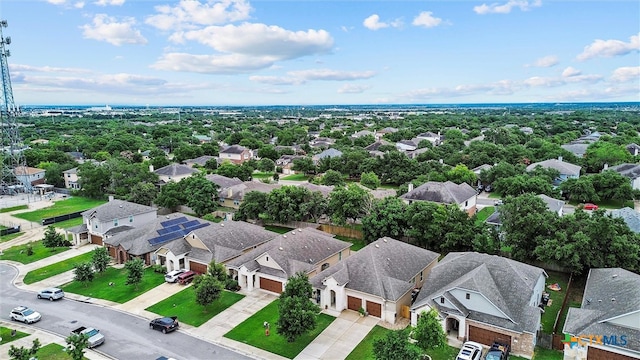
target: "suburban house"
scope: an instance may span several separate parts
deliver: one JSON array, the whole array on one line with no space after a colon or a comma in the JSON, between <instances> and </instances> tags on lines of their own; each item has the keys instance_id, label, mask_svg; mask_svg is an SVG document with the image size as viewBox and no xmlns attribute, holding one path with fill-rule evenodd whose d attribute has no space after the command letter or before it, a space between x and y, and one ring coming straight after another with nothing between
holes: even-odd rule
<instances>
[{"instance_id":1,"label":"suburban house","mask_svg":"<svg viewBox=\"0 0 640 360\"><path fill-rule=\"evenodd\" d=\"M341 157L343 153L342 152L338 150L333 148L330 148L325 150L318 154L312 156L312 159L313 163L317 165L322 159L330 157Z\"/></svg>"},{"instance_id":2,"label":"suburban house","mask_svg":"<svg viewBox=\"0 0 640 360\"><path fill-rule=\"evenodd\" d=\"M399 131L397 128L389 127L385 127L385 128L378 130L375 133L376 140L378 140L382 138L385 134L398 132Z\"/></svg>"},{"instance_id":3,"label":"suburban house","mask_svg":"<svg viewBox=\"0 0 640 360\"><path fill-rule=\"evenodd\" d=\"M84 162L85 158L84 154L82 152L76 151L70 151L72 152L68 152L64 153L66 154L73 158L73 160L81 164Z\"/></svg>"},{"instance_id":4,"label":"suburban house","mask_svg":"<svg viewBox=\"0 0 640 360\"><path fill-rule=\"evenodd\" d=\"M561 145L561 148L567 151L568 151L574 155L578 158L583 158L586 152L586 151L590 144L588 143L571 143L569 144L565 144Z\"/></svg>"},{"instance_id":5,"label":"suburban house","mask_svg":"<svg viewBox=\"0 0 640 360\"><path fill-rule=\"evenodd\" d=\"M333 266L326 269L310 280L314 290L314 296L321 308L328 309L341 312L346 309L357 311L362 308L370 315L393 324L401 317L408 319L413 295L417 289L421 288L429 273L437 262L439 254L389 237L385 237L375 241Z\"/></svg>"},{"instance_id":6,"label":"suburban house","mask_svg":"<svg viewBox=\"0 0 640 360\"><path fill-rule=\"evenodd\" d=\"M281 168L282 170L282 174L286 175L293 174L296 172L293 170L294 160L304 158L304 156L298 155L289 155L283 154L280 158L275 161L276 166Z\"/></svg>"},{"instance_id":7,"label":"suburban house","mask_svg":"<svg viewBox=\"0 0 640 360\"><path fill-rule=\"evenodd\" d=\"M406 203L410 204L415 201L428 201L446 205L456 204L460 209L466 212L471 216L476 213L476 206L477 194L476 190L466 183L456 184L450 181L444 182L437 182L429 181L419 186L414 189L410 182L408 192L399 197Z\"/></svg>"},{"instance_id":8,"label":"suburban house","mask_svg":"<svg viewBox=\"0 0 640 360\"><path fill-rule=\"evenodd\" d=\"M75 245L81 245L85 243L90 243L102 245L105 238L121 231L125 231L154 221L157 217L157 209L155 208L126 201L113 199L111 196L110 201L98 207L82 212L83 224L67 230L73 235L73 241Z\"/></svg>"},{"instance_id":9,"label":"suburban house","mask_svg":"<svg viewBox=\"0 0 640 360\"><path fill-rule=\"evenodd\" d=\"M205 180L206 179L212 182L217 185L219 190L224 189L233 186L238 185L243 183L243 181L236 177L232 178L227 177L217 174L210 174L205 176Z\"/></svg>"},{"instance_id":10,"label":"suburban house","mask_svg":"<svg viewBox=\"0 0 640 360\"><path fill-rule=\"evenodd\" d=\"M219 189L218 193L219 197L218 199L220 206L231 208L238 209L246 194L252 191L256 191L265 193L269 193L274 189L281 187L283 185L277 184L270 184L254 181L246 181L238 184Z\"/></svg>"},{"instance_id":11,"label":"suburban house","mask_svg":"<svg viewBox=\"0 0 640 360\"><path fill-rule=\"evenodd\" d=\"M565 203L564 201L552 198L544 194L539 194L538 197L542 199L545 203L548 211L554 212L559 216L563 216L564 212L563 211ZM498 228L502 225L501 218L500 220L499 205L495 209L494 213L489 216L484 222L488 224Z\"/></svg>"},{"instance_id":12,"label":"suburban house","mask_svg":"<svg viewBox=\"0 0 640 360\"><path fill-rule=\"evenodd\" d=\"M310 146L314 148L320 148L325 149L329 148L333 145L335 144L335 140L331 138L321 137L317 137L319 138L312 139L309 143Z\"/></svg>"},{"instance_id":13,"label":"suburban house","mask_svg":"<svg viewBox=\"0 0 640 360\"><path fill-rule=\"evenodd\" d=\"M430 132L426 132L424 133L418 134L414 140L417 140L417 144L418 143L423 140L428 140L433 146L437 146L440 145L442 141L442 137L439 132L437 133Z\"/></svg>"},{"instance_id":14,"label":"suburban house","mask_svg":"<svg viewBox=\"0 0 640 360\"><path fill-rule=\"evenodd\" d=\"M569 307L563 333L571 335L571 346L565 345L564 354L572 359L609 360L623 360L640 359L640 275L620 268L594 268L589 271L580 308ZM594 335L598 337L589 339Z\"/></svg>"},{"instance_id":15,"label":"suburban house","mask_svg":"<svg viewBox=\"0 0 640 360\"><path fill-rule=\"evenodd\" d=\"M552 159L546 160L541 162L533 163L526 167L526 171L532 171L539 166L546 169L552 169L557 170L560 174L558 178L554 180L554 185L558 185L562 182L570 178L577 178L580 176L581 166L576 165L563 161L561 156L557 159Z\"/></svg>"},{"instance_id":16,"label":"suburban house","mask_svg":"<svg viewBox=\"0 0 640 360\"><path fill-rule=\"evenodd\" d=\"M489 346L495 341L501 341L510 344L512 354L532 357L536 341L537 332L540 328L541 310L539 306L544 289L547 275L543 269L502 257L474 252L451 252L433 267L411 309L411 324L415 326L421 313L434 309L439 313L445 333L462 341L473 341Z\"/></svg>"},{"instance_id":17,"label":"suburban house","mask_svg":"<svg viewBox=\"0 0 640 360\"><path fill-rule=\"evenodd\" d=\"M376 135L372 132L368 130L363 130L356 132L350 136L353 138L360 138L366 136L374 136Z\"/></svg>"},{"instance_id":18,"label":"suburban house","mask_svg":"<svg viewBox=\"0 0 640 360\"><path fill-rule=\"evenodd\" d=\"M201 167L204 167L209 160L214 160L218 159L214 156L205 155L192 159L188 159L183 161L185 165L192 167L194 167L194 165L197 165Z\"/></svg>"},{"instance_id":19,"label":"suburban house","mask_svg":"<svg viewBox=\"0 0 640 360\"><path fill-rule=\"evenodd\" d=\"M198 134L194 134L193 137L197 139L197 140L200 144L211 143L212 141L212 140L211 136Z\"/></svg>"},{"instance_id":20,"label":"suburban house","mask_svg":"<svg viewBox=\"0 0 640 360\"><path fill-rule=\"evenodd\" d=\"M160 184L165 184L171 182L178 182L185 178L189 177L196 173L199 173L200 171L189 166L181 164L173 163L158 169L154 171L151 164L150 168L151 171L158 175Z\"/></svg>"},{"instance_id":21,"label":"suburban house","mask_svg":"<svg viewBox=\"0 0 640 360\"><path fill-rule=\"evenodd\" d=\"M632 156L636 156L640 155L640 146L634 143L632 143L628 145L627 144L626 148Z\"/></svg>"},{"instance_id":22,"label":"suburban house","mask_svg":"<svg viewBox=\"0 0 640 360\"><path fill-rule=\"evenodd\" d=\"M397 149L400 151L413 151L417 149L418 147L418 143L413 140L401 140L401 141L395 143Z\"/></svg>"},{"instance_id":23,"label":"suburban house","mask_svg":"<svg viewBox=\"0 0 640 360\"><path fill-rule=\"evenodd\" d=\"M350 256L350 243L336 239L330 234L311 228L297 229L281 235L241 256L229 261L225 264L230 273L237 277L240 286L250 291L256 288L276 293L282 293L289 277L301 272L312 278L323 270L327 269Z\"/></svg>"},{"instance_id":24,"label":"suburban house","mask_svg":"<svg viewBox=\"0 0 640 360\"><path fill-rule=\"evenodd\" d=\"M640 213L633 209L628 207L624 207L624 208L612 210L609 213L612 217L617 218L621 218L628 226L630 230L636 233L640 233Z\"/></svg>"},{"instance_id":25,"label":"suburban house","mask_svg":"<svg viewBox=\"0 0 640 360\"><path fill-rule=\"evenodd\" d=\"M65 188L70 189L81 189L81 185L79 181L78 171L77 167L71 169L63 171L63 175L65 184Z\"/></svg>"},{"instance_id":26,"label":"suburban house","mask_svg":"<svg viewBox=\"0 0 640 360\"><path fill-rule=\"evenodd\" d=\"M231 145L220 150L219 155L219 161L222 162L225 160L227 160L235 164L241 164L245 162L250 160L253 156L253 152L249 149L239 145Z\"/></svg>"},{"instance_id":27,"label":"suburban house","mask_svg":"<svg viewBox=\"0 0 640 360\"><path fill-rule=\"evenodd\" d=\"M14 169L14 174L17 180L27 189L31 189L33 185L44 184L45 182L45 169L41 169L32 167L24 166L19 166Z\"/></svg>"},{"instance_id":28,"label":"suburban house","mask_svg":"<svg viewBox=\"0 0 640 360\"><path fill-rule=\"evenodd\" d=\"M312 183L306 182L305 182L298 185L300 187L306 188L307 189L311 192L320 192L323 196L323 197L327 198L332 191L334 190L334 186L321 185L317 185Z\"/></svg>"},{"instance_id":29,"label":"suburban house","mask_svg":"<svg viewBox=\"0 0 640 360\"><path fill-rule=\"evenodd\" d=\"M608 168L608 170L616 171L618 173L628 178L629 178L632 188L637 190L640 189L640 164L633 164L625 163L619 165L613 166Z\"/></svg>"}]
</instances>

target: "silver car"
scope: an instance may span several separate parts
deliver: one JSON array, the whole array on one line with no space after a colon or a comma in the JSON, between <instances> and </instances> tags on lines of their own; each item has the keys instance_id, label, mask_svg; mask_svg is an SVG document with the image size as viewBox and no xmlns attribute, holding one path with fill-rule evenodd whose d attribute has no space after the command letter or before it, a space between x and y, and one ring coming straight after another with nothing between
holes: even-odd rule
<instances>
[{"instance_id":1,"label":"silver car","mask_svg":"<svg viewBox=\"0 0 640 360\"><path fill-rule=\"evenodd\" d=\"M23 306L19 306L11 310L10 316L11 320L16 321L20 321L29 324L37 322L41 319L41 314L27 307Z\"/></svg>"},{"instance_id":2,"label":"silver car","mask_svg":"<svg viewBox=\"0 0 640 360\"><path fill-rule=\"evenodd\" d=\"M64 291L58 288L47 288L42 290L37 294L37 298L40 299L47 299L51 301L60 299L64 297Z\"/></svg>"}]
</instances>

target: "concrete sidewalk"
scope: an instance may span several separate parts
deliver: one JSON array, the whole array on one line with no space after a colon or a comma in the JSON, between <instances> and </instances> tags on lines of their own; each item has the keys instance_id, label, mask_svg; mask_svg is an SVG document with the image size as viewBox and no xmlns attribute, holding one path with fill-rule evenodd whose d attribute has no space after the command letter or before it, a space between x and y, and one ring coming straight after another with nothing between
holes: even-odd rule
<instances>
[{"instance_id":1,"label":"concrete sidewalk","mask_svg":"<svg viewBox=\"0 0 640 360\"><path fill-rule=\"evenodd\" d=\"M340 313L339 317L335 320L306 347L295 359L300 360L309 360L324 359L329 360L346 358L380 320L369 316L361 317L359 313L354 311L345 310Z\"/></svg>"},{"instance_id":2,"label":"concrete sidewalk","mask_svg":"<svg viewBox=\"0 0 640 360\"><path fill-rule=\"evenodd\" d=\"M21 332L30 334L31 335L0 345L0 354L7 354L11 346L20 347L31 348L34 340L38 339L43 347L49 344L54 343L61 345L62 347L66 347L67 345L64 338L26 325L13 322L7 322L3 320L0 320L0 326L16 330ZM91 360L107 360L112 358L93 349L87 349L85 352L85 358Z\"/></svg>"}]
</instances>

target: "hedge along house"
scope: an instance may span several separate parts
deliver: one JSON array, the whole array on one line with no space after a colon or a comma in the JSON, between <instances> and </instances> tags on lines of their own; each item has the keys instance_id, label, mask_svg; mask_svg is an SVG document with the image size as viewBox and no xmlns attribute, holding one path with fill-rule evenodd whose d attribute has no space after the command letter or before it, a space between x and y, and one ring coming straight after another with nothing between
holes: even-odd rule
<instances>
[{"instance_id":1,"label":"hedge along house","mask_svg":"<svg viewBox=\"0 0 640 360\"><path fill-rule=\"evenodd\" d=\"M316 296L322 308L341 312L346 309L358 311L361 307L371 315L393 324L400 317L409 318L413 290L421 288L429 273L437 262L439 254L388 237L384 237L373 242L336 265L323 271L311 280Z\"/></svg>"},{"instance_id":2,"label":"hedge along house","mask_svg":"<svg viewBox=\"0 0 640 360\"><path fill-rule=\"evenodd\" d=\"M136 227L153 222L157 219L157 209L152 207L121 200L114 200L111 195L108 202L95 208L82 212L83 224L67 230L72 234L74 245L80 245L90 243L102 245L105 238Z\"/></svg>"},{"instance_id":3,"label":"hedge along house","mask_svg":"<svg viewBox=\"0 0 640 360\"><path fill-rule=\"evenodd\" d=\"M312 278L323 270L335 265L340 261L351 256L350 243L336 239L330 234L310 228L293 230L274 239L241 256L226 263L227 269L233 274L238 276L237 280L240 286L248 290L259 289L279 294L283 292L289 277L301 272Z\"/></svg>"}]
</instances>

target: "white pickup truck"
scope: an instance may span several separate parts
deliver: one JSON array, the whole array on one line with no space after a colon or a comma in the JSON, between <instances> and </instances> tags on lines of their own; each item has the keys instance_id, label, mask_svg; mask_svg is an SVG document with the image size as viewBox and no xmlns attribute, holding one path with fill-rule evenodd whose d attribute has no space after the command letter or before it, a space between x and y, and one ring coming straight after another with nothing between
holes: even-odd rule
<instances>
[{"instance_id":1,"label":"white pickup truck","mask_svg":"<svg viewBox=\"0 0 640 360\"><path fill-rule=\"evenodd\" d=\"M80 334L86 336L88 340L88 347L91 348L95 347L104 343L105 339L104 335L99 332L99 330L92 328L82 326L72 331L72 334Z\"/></svg>"}]
</instances>

